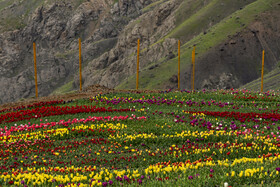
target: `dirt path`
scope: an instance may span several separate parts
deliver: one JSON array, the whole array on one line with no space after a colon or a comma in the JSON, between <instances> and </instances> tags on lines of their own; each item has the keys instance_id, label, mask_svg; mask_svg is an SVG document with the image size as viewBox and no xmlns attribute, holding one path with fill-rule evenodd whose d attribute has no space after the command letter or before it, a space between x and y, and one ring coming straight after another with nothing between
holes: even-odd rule
<instances>
[{"instance_id":1,"label":"dirt path","mask_svg":"<svg viewBox=\"0 0 280 187\"><path fill-rule=\"evenodd\" d=\"M25 106L40 102L44 102L58 100L70 101L71 100L86 98L90 98L95 96L101 93L103 94L112 93L128 92L131 93L158 93L161 91L159 90L138 90L140 91L132 90L116 90L108 88L104 86L97 85L93 85L88 87L81 92L72 93L60 95L54 95L43 97L28 99L21 101L9 103L6 103L2 105L0 105L0 110L18 107L21 106Z\"/></svg>"}]
</instances>

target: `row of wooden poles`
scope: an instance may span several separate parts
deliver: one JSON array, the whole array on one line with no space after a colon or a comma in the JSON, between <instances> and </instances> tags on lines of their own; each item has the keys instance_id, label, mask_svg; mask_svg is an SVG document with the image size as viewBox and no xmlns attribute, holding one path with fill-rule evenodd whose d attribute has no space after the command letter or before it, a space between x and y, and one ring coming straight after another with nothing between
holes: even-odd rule
<instances>
[{"instance_id":1,"label":"row of wooden poles","mask_svg":"<svg viewBox=\"0 0 280 187\"><path fill-rule=\"evenodd\" d=\"M192 90L196 90L194 89L195 75L195 45L192 51L192 69L191 84ZM180 65L181 61L180 56L180 49L181 47L180 40L178 40L178 90L180 90L180 72L181 70ZM138 89L139 79L139 61L140 45L140 41L138 38L138 42L137 59L137 66L136 89ZM263 88L264 70L264 58L265 52L263 49L262 56L262 64L261 81L261 92L263 92Z\"/></svg>"},{"instance_id":2,"label":"row of wooden poles","mask_svg":"<svg viewBox=\"0 0 280 187\"><path fill-rule=\"evenodd\" d=\"M34 41L33 45L34 59L34 65L35 81L35 86L36 98L38 98L38 89L37 74L37 67L36 52L36 45ZM82 91L82 60L81 45L81 40L79 37L79 67L80 83L80 91Z\"/></svg>"},{"instance_id":3,"label":"row of wooden poles","mask_svg":"<svg viewBox=\"0 0 280 187\"><path fill-rule=\"evenodd\" d=\"M195 73L195 45L192 52L192 76L191 80L192 90L194 90ZM136 83L136 90L138 90L139 86L139 62L140 46L140 40L138 39L137 56L137 66ZM181 61L180 60L180 48L181 44L180 43L180 39L178 42L178 90L180 90L180 68L181 70L180 65Z\"/></svg>"},{"instance_id":4,"label":"row of wooden poles","mask_svg":"<svg viewBox=\"0 0 280 187\"><path fill-rule=\"evenodd\" d=\"M35 82L35 86L36 98L38 98L38 90L37 73L37 69L36 50L36 44L34 43L33 42L34 60L34 64ZM80 87L80 91L82 91L82 62L81 43L81 39L79 38L79 69ZM137 64L136 83L136 90L140 89L139 88L139 68L140 60L139 56L140 52L140 41L138 38L137 55ZM194 89L195 75L195 45L192 52L192 71L191 82L192 90L196 90ZM180 39L178 42L178 90L180 90L180 66L181 61L180 56L180 47L181 49ZM263 92L263 88L264 70L264 58L265 52L263 49L262 56L262 63L261 82L261 92Z\"/></svg>"}]
</instances>

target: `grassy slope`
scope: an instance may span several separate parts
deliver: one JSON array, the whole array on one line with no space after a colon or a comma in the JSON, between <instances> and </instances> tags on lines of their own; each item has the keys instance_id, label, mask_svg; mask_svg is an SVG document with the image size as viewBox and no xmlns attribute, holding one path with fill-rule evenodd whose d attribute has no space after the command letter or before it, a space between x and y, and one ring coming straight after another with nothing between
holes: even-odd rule
<instances>
[{"instance_id":1,"label":"grassy slope","mask_svg":"<svg viewBox=\"0 0 280 187\"><path fill-rule=\"evenodd\" d=\"M258 0L246 6L246 7L241 10L235 11L234 13L227 17L217 24L210 28L206 34L201 33L190 40L183 45L181 51L181 70L186 68L190 64L192 47L196 45L197 56L201 56L210 49L214 47L228 39L228 35L232 35L242 30L243 29L254 20L255 16L265 11L272 9L274 4L280 3L278 0ZM174 58L163 64L159 67L151 70L145 69L141 71L140 76L139 87L147 89L158 89L163 88L164 85L172 75L177 75L177 63L178 59ZM187 34L188 25L193 22L198 22L207 16L213 14L209 12L216 11L215 6L211 3L225 3L229 1L215 0L203 8L181 24L170 33L167 37L176 37L180 36L181 30L186 29ZM135 88L135 75L133 75L127 81L120 84L117 88Z\"/></svg>"},{"instance_id":2,"label":"grassy slope","mask_svg":"<svg viewBox=\"0 0 280 187\"><path fill-rule=\"evenodd\" d=\"M152 3L144 8L143 7L142 12L147 12L153 8L157 5L165 1L166 0L159 0L157 1L153 3Z\"/></svg>"},{"instance_id":3,"label":"grassy slope","mask_svg":"<svg viewBox=\"0 0 280 187\"><path fill-rule=\"evenodd\" d=\"M264 75L264 91L273 90L280 90L280 81L279 83L280 77L280 66L278 65L279 66L275 69ZM260 90L261 86L261 78L259 78L241 87L244 88L252 90ZM280 63L280 62L278 63L279 65Z\"/></svg>"},{"instance_id":4,"label":"grassy slope","mask_svg":"<svg viewBox=\"0 0 280 187\"><path fill-rule=\"evenodd\" d=\"M177 13L177 24L176 22L177 27L166 37L176 38L184 41L188 41L193 36L199 34L211 26L217 23L222 19L232 13L250 3L256 0L243 1L245 0L234 0L236 1L228 0L212 0L206 4L204 3L208 1L195 1L195 5L189 6L189 1L184 1L181 6ZM189 17L187 12L190 12L197 7L203 7L199 11ZM185 10L187 6L191 10ZM186 18L188 19L181 19Z\"/></svg>"},{"instance_id":5,"label":"grassy slope","mask_svg":"<svg viewBox=\"0 0 280 187\"><path fill-rule=\"evenodd\" d=\"M60 87L53 91L51 95L59 95L61 94L73 92L73 88L72 83L73 85L73 80L64 85Z\"/></svg>"}]
</instances>

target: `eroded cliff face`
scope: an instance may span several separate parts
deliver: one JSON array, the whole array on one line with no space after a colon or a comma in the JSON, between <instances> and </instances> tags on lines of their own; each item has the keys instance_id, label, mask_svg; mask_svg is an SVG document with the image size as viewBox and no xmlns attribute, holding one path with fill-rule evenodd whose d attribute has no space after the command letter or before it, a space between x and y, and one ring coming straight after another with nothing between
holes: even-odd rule
<instances>
[{"instance_id":1,"label":"eroded cliff face","mask_svg":"<svg viewBox=\"0 0 280 187\"><path fill-rule=\"evenodd\" d=\"M127 0L120 0L117 4L110 0L88 0L80 5L79 7L75 7L66 1L60 1L50 5L40 6L29 18L27 26L22 29L0 34L0 60L1 64L0 69L0 103L9 102L20 99L34 96L35 89L34 80L33 53L33 42L36 42L39 95L44 96L50 94L54 89L59 87L71 80L78 71L78 38L81 37L83 42L83 66L85 67L88 63L114 48L118 40L117 38L123 29L131 20L136 18L141 15L141 9L154 1L150 0L143 0L139 1ZM107 67L106 63L100 67Z\"/></svg>"},{"instance_id":2,"label":"eroded cliff face","mask_svg":"<svg viewBox=\"0 0 280 187\"><path fill-rule=\"evenodd\" d=\"M196 70L195 89L224 89L237 88L259 77L260 73L261 51L266 49L265 65L266 71L272 70L280 60L280 40L279 13L280 5L275 11L268 11L257 16L254 21L241 31L233 35L229 35L222 43L216 46L199 56L196 60ZM182 1L169 0L162 3L151 11L142 15L127 25L120 34L115 47L98 58L91 61L83 72L85 86L97 83L113 88L126 81L130 76L135 74L136 67L137 39L141 40L140 66L140 70L145 71L149 64L156 64L152 66L148 68L157 68L169 60L177 57L177 45L178 39L170 37L164 37L176 28L176 15L180 6L182 6ZM191 78L192 66L190 65L186 68L181 70L181 84L183 89L191 89ZM173 74L161 89L177 88L177 74ZM154 75L150 74L145 81L153 79ZM75 85L78 86L78 78L76 75L75 80ZM192 39L195 35L192 36L188 33L185 35L189 35L188 39ZM210 21L208 28L212 27ZM254 1L248 1L248 5ZM236 10L243 9L243 6ZM214 18L222 20L224 18ZM204 31L204 34L208 33Z\"/></svg>"},{"instance_id":3,"label":"eroded cliff face","mask_svg":"<svg viewBox=\"0 0 280 187\"><path fill-rule=\"evenodd\" d=\"M148 64L159 61L162 58L168 56L170 52L176 50L177 44L177 39L166 39L163 43L155 44L161 37L167 35L175 26L175 10L180 4L180 2L175 0L171 0L156 7L154 10L140 16L138 19L134 20L123 29L119 36L115 47L89 63L87 67L83 70L83 75L85 75L84 86L86 86L97 83L113 88L135 73L136 65L137 42L140 38L141 46L141 62L140 69L144 67ZM76 86L78 83L78 77L75 76Z\"/></svg>"},{"instance_id":4,"label":"eroded cliff face","mask_svg":"<svg viewBox=\"0 0 280 187\"><path fill-rule=\"evenodd\" d=\"M238 88L245 84L258 78L261 74L262 50L265 50L265 71L268 72L272 70L276 67L280 60L280 24L279 20L280 18L279 11L264 12L256 18L254 22L249 25L246 29L232 36L229 36L228 40L202 56L197 62L197 69L196 84L197 88L220 89ZM186 70L184 80L190 77L190 70ZM187 87L192 87L189 83Z\"/></svg>"}]
</instances>

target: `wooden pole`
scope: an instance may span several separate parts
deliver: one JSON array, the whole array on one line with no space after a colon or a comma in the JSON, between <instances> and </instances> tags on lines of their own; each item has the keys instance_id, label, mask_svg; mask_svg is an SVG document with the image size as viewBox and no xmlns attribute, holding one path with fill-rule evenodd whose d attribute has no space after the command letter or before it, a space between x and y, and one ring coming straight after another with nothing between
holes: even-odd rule
<instances>
[{"instance_id":1,"label":"wooden pole","mask_svg":"<svg viewBox=\"0 0 280 187\"><path fill-rule=\"evenodd\" d=\"M263 92L263 86L264 72L264 58L265 52L263 49L262 56L262 67L261 80L261 92Z\"/></svg>"},{"instance_id":2,"label":"wooden pole","mask_svg":"<svg viewBox=\"0 0 280 187\"><path fill-rule=\"evenodd\" d=\"M136 85L136 90L138 90L139 86L139 60L140 46L140 39L138 39L137 55L137 70Z\"/></svg>"},{"instance_id":3,"label":"wooden pole","mask_svg":"<svg viewBox=\"0 0 280 187\"><path fill-rule=\"evenodd\" d=\"M178 42L178 90L180 90L180 39Z\"/></svg>"},{"instance_id":4,"label":"wooden pole","mask_svg":"<svg viewBox=\"0 0 280 187\"><path fill-rule=\"evenodd\" d=\"M34 70L35 82L35 86L36 98L38 98L38 89L37 76L37 72L36 57L36 45L37 44L33 43L34 58Z\"/></svg>"},{"instance_id":5,"label":"wooden pole","mask_svg":"<svg viewBox=\"0 0 280 187\"><path fill-rule=\"evenodd\" d=\"M194 90L195 75L195 46L192 52L192 63L193 67L192 74L192 90Z\"/></svg>"},{"instance_id":6,"label":"wooden pole","mask_svg":"<svg viewBox=\"0 0 280 187\"><path fill-rule=\"evenodd\" d=\"M82 91L82 62L81 47L81 40L79 37L79 67L80 81L80 91Z\"/></svg>"}]
</instances>

